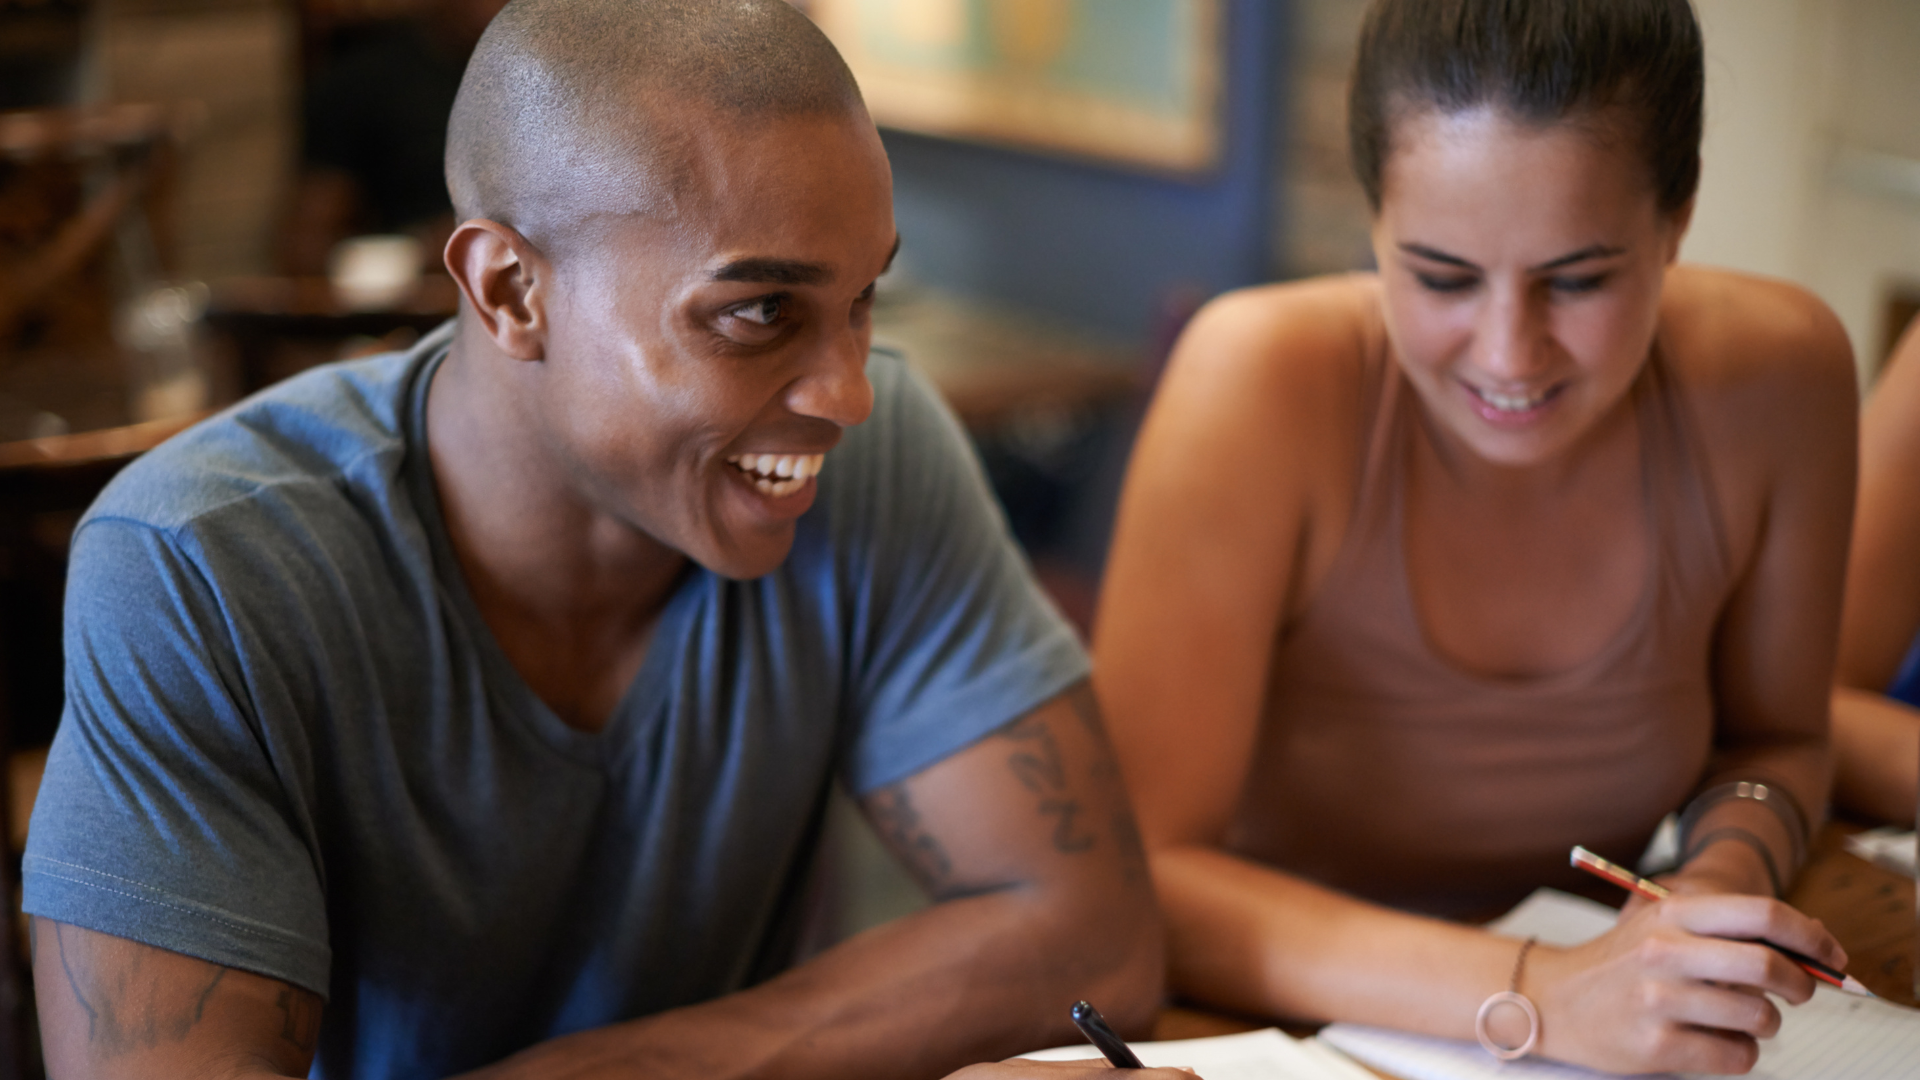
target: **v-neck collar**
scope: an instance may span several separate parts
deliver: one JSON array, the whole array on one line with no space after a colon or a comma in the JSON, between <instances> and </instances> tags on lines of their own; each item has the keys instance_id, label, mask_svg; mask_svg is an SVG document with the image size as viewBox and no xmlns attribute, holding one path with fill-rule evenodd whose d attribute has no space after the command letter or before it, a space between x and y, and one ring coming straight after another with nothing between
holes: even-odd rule
<instances>
[{"instance_id":1,"label":"v-neck collar","mask_svg":"<svg viewBox=\"0 0 1920 1080\"><path fill-rule=\"evenodd\" d=\"M611 763L658 721L667 704L681 655L688 645L688 625L713 584L711 573L691 561L664 605L637 673L599 731L585 731L567 724L530 686L515 667L478 609L450 543L427 448L427 397L433 378L450 353L451 330L430 335L419 344L404 392L403 431L407 452L402 468L404 481L427 538L440 599L448 614L462 625L477 651L489 697L505 705L513 720L556 751L585 765L599 766Z\"/></svg>"}]
</instances>

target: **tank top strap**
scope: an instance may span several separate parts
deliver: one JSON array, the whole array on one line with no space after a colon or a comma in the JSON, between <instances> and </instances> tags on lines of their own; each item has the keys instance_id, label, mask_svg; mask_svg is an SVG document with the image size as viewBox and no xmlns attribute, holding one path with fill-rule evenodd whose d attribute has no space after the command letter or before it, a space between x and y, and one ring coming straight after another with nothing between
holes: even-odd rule
<instances>
[{"instance_id":1,"label":"tank top strap","mask_svg":"<svg viewBox=\"0 0 1920 1080\"><path fill-rule=\"evenodd\" d=\"M1680 596L1694 593L1694 587L1724 580L1732 560L1706 455L1669 363L1657 345L1633 388L1636 414L1641 429L1642 467L1650 511L1655 519L1663 575L1680 577Z\"/></svg>"},{"instance_id":2,"label":"tank top strap","mask_svg":"<svg viewBox=\"0 0 1920 1080\"><path fill-rule=\"evenodd\" d=\"M1397 364L1392 359L1383 324L1375 318L1362 330L1362 346L1373 409L1358 488L1351 516L1353 525L1396 519L1400 500L1403 430L1408 420L1404 399L1408 389ZM1363 530L1359 535L1374 535L1374 530Z\"/></svg>"}]
</instances>

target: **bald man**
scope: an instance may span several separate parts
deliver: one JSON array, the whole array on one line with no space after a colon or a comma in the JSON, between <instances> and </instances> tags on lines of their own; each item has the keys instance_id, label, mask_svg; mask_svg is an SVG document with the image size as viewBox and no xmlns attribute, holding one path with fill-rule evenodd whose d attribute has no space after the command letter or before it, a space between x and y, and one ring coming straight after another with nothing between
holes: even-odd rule
<instances>
[{"instance_id":1,"label":"bald man","mask_svg":"<svg viewBox=\"0 0 1920 1080\"><path fill-rule=\"evenodd\" d=\"M873 285L896 249L888 163L849 73L817 29L779 0L516 0L486 32L449 125L448 176L460 218L445 258L464 295L458 319L411 351L305 374L194 429L127 469L76 531L68 609L68 705L35 812L24 874L42 1030L52 1077L916 1077L1071 1038L1067 1006L1084 996L1136 1031L1150 1020L1162 973L1159 929L1130 816L1072 634L1034 589L950 414L896 359L868 353ZM800 894L835 776L938 902L791 967ZM981 1076L1060 1076L1085 1066L989 1065Z\"/></svg>"}]
</instances>

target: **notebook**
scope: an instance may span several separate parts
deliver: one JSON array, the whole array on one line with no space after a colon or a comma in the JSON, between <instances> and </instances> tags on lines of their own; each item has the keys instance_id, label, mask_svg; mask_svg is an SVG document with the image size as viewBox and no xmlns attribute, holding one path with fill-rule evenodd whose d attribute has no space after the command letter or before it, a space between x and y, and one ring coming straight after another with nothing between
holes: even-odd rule
<instances>
[{"instance_id":1,"label":"notebook","mask_svg":"<svg viewBox=\"0 0 1920 1080\"><path fill-rule=\"evenodd\" d=\"M1178 1041L1130 1043L1137 1056L1149 1067L1190 1067L1206 1080L1376 1080L1380 1079L1324 1044L1294 1039L1275 1028L1248 1033ZM1088 1044L1021 1055L1029 1059L1056 1061L1101 1057L1098 1051Z\"/></svg>"},{"instance_id":2,"label":"notebook","mask_svg":"<svg viewBox=\"0 0 1920 1080\"><path fill-rule=\"evenodd\" d=\"M1842 993L1823 985L1805 1006L1782 1006L1783 1025L1777 1037L1763 1042L1759 1063L1748 1076L1755 1080L1909 1080L1920 1075L1920 1011ZM1316 1038L1376 1068L1407 1080L1593 1080L1608 1074L1534 1059L1500 1063L1476 1044L1350 1024L1335 1024L1323 1029ZM1535 935L1551 945L1573 945L1599 935L1612 925L1617 913L1601 904L1550 890L1539 890L1490 927L1494 932L1517 938Z\"/></svg>"}]
</instances>

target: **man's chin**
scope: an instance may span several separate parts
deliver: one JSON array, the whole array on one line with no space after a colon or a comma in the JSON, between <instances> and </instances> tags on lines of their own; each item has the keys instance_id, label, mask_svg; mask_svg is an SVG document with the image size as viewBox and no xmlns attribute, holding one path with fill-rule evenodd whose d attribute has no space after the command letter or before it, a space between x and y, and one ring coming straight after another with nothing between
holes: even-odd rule
<instances>
[{"instance_id":1,"label":"man's chin","mask_svg":"<svg viewBox=\"0 0 1920 1080\"><path fill-rule=\"evenodd\" d=\"M750 580L770 574L785 562L792 549L795 529L790 523L775 536L757 536L743 542L717 543L708 552L688 552L689 557L714 574L734 580Z\"/></svg>"}]
</instances>

